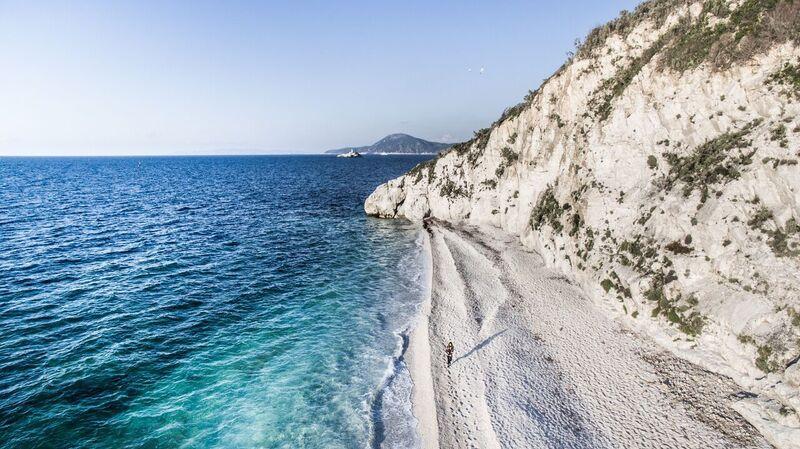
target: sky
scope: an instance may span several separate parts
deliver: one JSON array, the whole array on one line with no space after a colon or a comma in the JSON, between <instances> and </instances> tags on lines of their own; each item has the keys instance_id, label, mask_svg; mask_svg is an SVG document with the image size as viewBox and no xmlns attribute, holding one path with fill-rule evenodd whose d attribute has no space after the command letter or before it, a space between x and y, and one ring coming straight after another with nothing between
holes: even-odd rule
<instances>
[{"instance_id":1,"label":"sky","mask_svg":"<svg viewBox=\"0 0 800 449\"><path fill-rule=\"evenodd\" d=\"M637 0L483 1L224 1L0 1L0 155L91 155L313 153L339 147L371 144L387 134L401 132L436 141L456 142L471 138L473 131L487 126L557 69L574 47L575 39L637 4Z\"/></svg>"}]
</instances>

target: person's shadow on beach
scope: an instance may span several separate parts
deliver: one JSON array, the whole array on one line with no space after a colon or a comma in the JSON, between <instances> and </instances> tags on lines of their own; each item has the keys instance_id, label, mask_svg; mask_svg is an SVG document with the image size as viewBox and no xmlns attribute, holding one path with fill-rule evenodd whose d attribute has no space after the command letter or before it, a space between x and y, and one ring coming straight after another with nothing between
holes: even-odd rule
<instances>
[{"instance_id":1,"label":"person's shadow on beach","mask_svg":"<svg viewBox=\"0 0 800 449\"><path fill-rule=\"evenodd\" d=\"M507 331L507 329L498 332L485 339L474 347L469 351L463 355L457 358L453 361L451 365L454 365L461 360L469 357L476 352L482 349L492 342L492 340L498 337Z\"/></svg>"}]
</instances>

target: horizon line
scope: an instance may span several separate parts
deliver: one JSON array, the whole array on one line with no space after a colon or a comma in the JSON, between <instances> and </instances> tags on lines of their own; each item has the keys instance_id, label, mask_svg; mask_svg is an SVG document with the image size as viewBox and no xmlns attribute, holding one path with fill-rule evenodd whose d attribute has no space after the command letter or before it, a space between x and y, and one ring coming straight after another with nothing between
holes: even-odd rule
<instances>
[{"instance_id":1,"label":"horizon line","mask_svg":"<svg viewBox=\"0 0 800 449\"><path fill-rule=\"evenodd\" d=\"M48 154L14 155L8 155L0 154L0 158L123 158L150 157L154 158L161 157L169 158L186 157L247 157L270 156L323 156L336 157L338 154L322 152L320 153L219 153L198 153L176 154L117 154L113 155L109 154L70 154L52 155ZM439 153L363 153L362 156L432 156Z\"/></svg>"}]
</instances>

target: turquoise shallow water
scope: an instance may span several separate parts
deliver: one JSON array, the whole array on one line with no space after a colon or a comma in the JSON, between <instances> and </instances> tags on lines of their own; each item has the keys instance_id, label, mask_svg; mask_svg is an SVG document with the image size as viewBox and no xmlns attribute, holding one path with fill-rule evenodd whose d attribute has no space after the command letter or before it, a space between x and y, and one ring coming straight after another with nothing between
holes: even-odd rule
<instances>
[{"instance_id":1,"label":"turquoise shallow water","mask_svg":"<svg viewBox=\"0 0 800 449\"><path fill-rule=\"evenodd\" d=\"M0 159L0 448L66 447L85 448L414 447L417 443L408 404L410 383L402 362L394 359L401 347L400 333L407 327L418 306L422 290L420 231L408 223L365 218L361 204L376 185L406 171L424 158L412 156L376 157L348 160L317 156L289 157Z\"/></svg>"}]
</instances>

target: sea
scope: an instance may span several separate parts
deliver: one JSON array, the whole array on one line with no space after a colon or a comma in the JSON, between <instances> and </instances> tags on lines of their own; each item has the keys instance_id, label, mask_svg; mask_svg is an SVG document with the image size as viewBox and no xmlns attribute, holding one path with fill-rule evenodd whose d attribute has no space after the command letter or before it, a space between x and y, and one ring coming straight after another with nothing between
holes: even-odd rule
<instances>
[{"instance_id":1,"label":"sea","mask_svg":"<svg viewBox=\"0 0 800 449\"><path fill-rule=\"evenodd\" d=\"M375 187L430 157L398 155L345 159L328 156L158 157L83 158L0 158L0 448L411 448L420 446L410 403L411 382L402 356L405 334L413 323L425 289L421 229L408 222L365 217L362 203Z\"/></svg>"}]
</instances>

